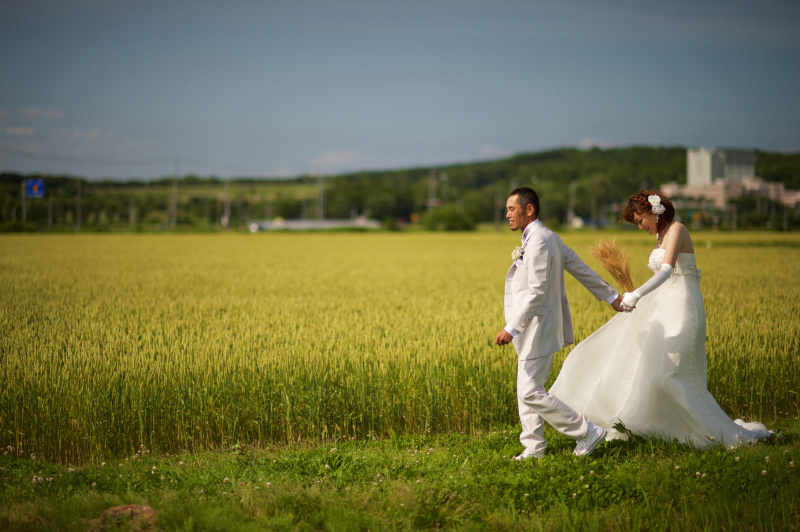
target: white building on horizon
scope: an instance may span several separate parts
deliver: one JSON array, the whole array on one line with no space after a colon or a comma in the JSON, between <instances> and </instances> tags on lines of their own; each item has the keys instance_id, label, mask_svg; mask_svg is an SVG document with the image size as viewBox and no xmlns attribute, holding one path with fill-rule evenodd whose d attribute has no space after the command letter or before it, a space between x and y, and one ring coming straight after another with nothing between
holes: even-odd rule
<instances>
[{"instance_id":1,"label":"white building on horizon","mask_svg":"<svg viewBox=\"0 0 800 532\"><path fill-rule=\"evenodd\" d=\"M741 183L744 177L754 178L756 158L754 152L734 151L722 151L711 148L687 148L687 186L711 186L716 179L725 179L732 183Z\"/></svg>"},{"instance_id":2,"label":"white building on horizon","mask_svg":"<svg viewBox=\"0 0 800 532\"><path fill-rule=\"evenodd\" d=\"M756 176L755 169L756 158L754 152L736 151L725 151L708 148L687 148L687 184L668 183L662 186L661 190L667 197L680 196L710 200L719 209L725 208L729 200L746 195L752 196L765 197L790 207L796 207L800 202L800 191L786 190L783 183L768 183Z\"/></svg>"}]
</instances>

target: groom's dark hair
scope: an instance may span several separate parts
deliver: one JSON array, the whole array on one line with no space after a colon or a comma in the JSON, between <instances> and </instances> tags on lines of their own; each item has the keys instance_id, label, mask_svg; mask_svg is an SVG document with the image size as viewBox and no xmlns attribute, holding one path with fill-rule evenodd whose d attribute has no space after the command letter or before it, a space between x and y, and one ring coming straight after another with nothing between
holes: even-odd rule
<instances>
[{"instance_id":1,"label":"groom's dark hair","mask_svg":"<svg viewBox=\"0 0 800 532\"><path fill-rule=\"evenodd\" d=\"M539 199L537 193L532 189L528 187L520 187L513 190L509 195L509 197L516 195L518 202L523 209L526 209L527 205L533 205L536 218L539 216Z\"/></svg>"}]
</instances>

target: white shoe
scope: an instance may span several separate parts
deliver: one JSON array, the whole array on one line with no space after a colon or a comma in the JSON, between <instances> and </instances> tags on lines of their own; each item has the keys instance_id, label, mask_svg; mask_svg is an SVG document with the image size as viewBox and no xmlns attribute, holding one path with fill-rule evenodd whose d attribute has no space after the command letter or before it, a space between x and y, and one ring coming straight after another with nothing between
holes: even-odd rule
<instances>
[{"instance_id":1,"label":"white shoe","mask_svg":"<svg viewBox=\"0 0 800 532\"><path fill-rule=\"evenodd\" d=\"M528 454L526 455L523 451L523 453L517 456L513 457L513 460L521 461L530 458L534 458L536 459L541 458L544 456L545 452L543 449L542 451L532 454Z\"/></svg>"},{"instance_id":2,"label":"white shoe","mask_svg":"<svg viewBox=\"0 0 800 532\"><path fill-rule=\"evenodd\" d=\"M599 444L603 442L607 435L607 431L601 427L595 426L590 428L589 432L585 438L577 442L576 448L573 452L573 455L580 456L587 456L591 454ZM600 429L598 430L594 430L592 429Z\"/></svg>"}]
</instances>

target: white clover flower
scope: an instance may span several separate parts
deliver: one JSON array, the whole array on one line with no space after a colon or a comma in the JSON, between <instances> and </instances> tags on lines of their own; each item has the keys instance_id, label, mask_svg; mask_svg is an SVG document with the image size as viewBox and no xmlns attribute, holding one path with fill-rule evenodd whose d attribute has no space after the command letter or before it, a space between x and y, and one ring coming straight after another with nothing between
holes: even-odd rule
<instances>
[{"instance_id":1,"label":"white clover flower","mask_svg":"<svg viewBox=\"0 0 800 532\"><path fill-rule=\"evenodd\" d=\"M735 461L738 461L736 462L740 461L740 457L736 456L738 457L735 457Z\"/></svg>"},{"instance_id":2,"label":"white clover flower","mask_svg":"<svg viewBox=\"0 0 800 532\"><path fill-rule=\"evenodd\" d=\"M229 482L229 478L225 477L223 480L223 483L227 483Z\"/></svg>"},{"instance_id":3,"label":"white clover flower","mask_svg":"<svg viewBox=\"0 0 800 532\"><path fill-rule=\"evenodd\" d=\"M327 463L325 466L325 469L330 469L330 467Z\"/></svg>"},{"instance_id":4,"label":"white clover flower","mask_svg":"<svg viewBox=\"0 0 800 532\"><path fill-rule=\"evenodd\" d=\"M577 493L573 493L572 496L573 500L574 499L577 497Z\"/></svg>"},{"instance_id":5,"label":"white clover flower","mask_svg":"<svg viewBox=\"0 0 800 532\"><path fill-rule=\"evenodd\" d=\"M119 476L120 479L124 477L123 476L121 473Z\"/></svg>"},{"instance_id":6,"label":"white clover flower","mask_svg":"<svg viewBox=\"0 0 800 532\"><path fill-rule=\"evenodd\" d=\"M581 476L580 475L579 480L582 481L584 480L584 476Z\"/></svg>"},{"instance_id":7,"label":"white clover flower","mask_svg":"<svg viewBox=\"0 0 800 532\"><path fill-rule=\"evenodd\" d=\"M676 465L675 468L676 471L680 470L680 466Z\"/></svg>"},{"instance_id":8,"label":"white clover flower","mask_svg":"<svg viewBox=\"0 0 800 532\"><path fill-rule=\"evenodd\" d=\"M594 471L592 470L590 470L589 475L594 475Z\"/></svg>"},{"instance_id":9,"label":"white clover flower","mask_svg":"<svg viewBox=\"0 0 800 532\"><path fill-rule=\"evenodd\" d=\"M96 482L92 482L92 487L96 487Z\"/></svg>"},{"instance_id":10,"label":"white clover flower","mask_svg":"<svg viewBox=\"0 0 800 532\"><path fill-rule=\"evenodd\" d=\"M267 488L271 488L272 486L273 485L269 482L267 482L266 485Z\"/></svg>"},{"instance_id":11,"label":"white clover flower","mask_svg":"<svg viewBox=\"0 0 800 532\"><path fill-rule=\"evenodd\" d=\"M789 462L789 467L794 467L794 462L792 461Z\"/></svg>"},{"instance_id":12,"label":"white clover flower","mask_svg":"<svg viewBox=\"0 0 800 532\"><path fill-rule=\"evenodd\" d=\"M588 484L584 486L585 489L589 489L589 485Z\"/></svg>"},{"instance_id":13,"label":"white clover flower","mask_svg":"<svg viewBox=\"0 0 800 532\"><path fill-rule=\"evenodd\" d=\"M700 478L701 474L698 470L695 475L696 475L697 478Z\"/></svg>"},{"instance_id":14,"label":"white clover flower","mask_svg":"<svg viewBox=\"0 0 800 532\"><path fill-rule=\"evenodd\" d=\"M765 476L767 475L767 471L766 470L762 470L762 475Z\"/></svg>"}]
</instances>

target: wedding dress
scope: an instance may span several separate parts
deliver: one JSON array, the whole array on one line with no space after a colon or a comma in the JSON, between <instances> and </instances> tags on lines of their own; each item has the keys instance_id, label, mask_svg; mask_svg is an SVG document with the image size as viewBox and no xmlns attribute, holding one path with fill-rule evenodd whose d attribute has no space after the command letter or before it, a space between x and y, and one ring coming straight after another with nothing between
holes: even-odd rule
<instances>
[{"instance_id":1,"label":"wedding dress","mask_svg":"<svg viewBox=\"0 0 800 532\"><path fill-rule=\"evenodd\" d=\"M624 434L612 428L620 420L631 433L678 441L700 447L718 444L733 446L768 437L770 433L763 424L755 422L732 421L719 406L707 389L707 363L705 350L706 322L703 300L699 288L700 274L693 253L679 253L671 276L657 289L641 298L632 312L618 314L574 348L568 356L550 392L573 409L586 415L592 422L609 430L609 438L625 438ZM648 267L655 272L661 268L665 250L655 248L650 257Z\"/></svg>"}]
</instances>

